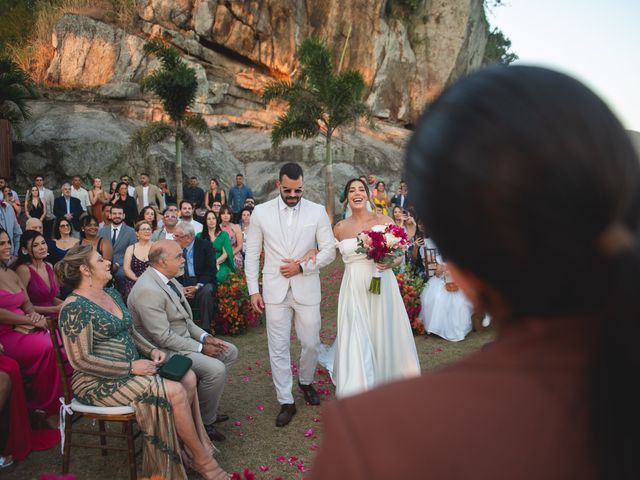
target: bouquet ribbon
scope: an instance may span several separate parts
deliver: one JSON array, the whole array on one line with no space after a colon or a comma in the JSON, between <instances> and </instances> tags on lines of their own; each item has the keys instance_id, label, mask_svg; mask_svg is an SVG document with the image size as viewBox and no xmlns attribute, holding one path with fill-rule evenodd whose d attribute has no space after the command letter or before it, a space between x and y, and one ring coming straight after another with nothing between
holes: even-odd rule
<instances>
[{"instance_id":1,"label":"bouquet ribbon","mask_svg":"<svg viewBox=\"0 0 640 480\"><path fill-rule=\"evenodd\" d=\"M379 295L381 291L381 273L374 264L374 272L371 281L370 285L369 290L371 293Z\"/></svg>"}]
</instances>

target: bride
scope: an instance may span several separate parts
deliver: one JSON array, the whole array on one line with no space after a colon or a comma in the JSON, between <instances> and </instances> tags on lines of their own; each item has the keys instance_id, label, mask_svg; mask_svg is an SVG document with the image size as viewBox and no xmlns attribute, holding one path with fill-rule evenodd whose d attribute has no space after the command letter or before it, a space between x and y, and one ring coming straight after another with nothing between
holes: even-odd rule
<instances>
[{"instance_id":1,"label":"bride","mask_svg":"<svg viewBox=\"0 0 640 480\"><path fill-rule=\"evenodd\" d=\"M420 374L419 361L409 321L395 276L391 269L404 261L402 256L393 265L375 264L363 254L355 252L358 247L356 238L359 233L376 225L392 223L389 217L368 211L369 195L368 187L360 179L352 179L346 184L345 193L353 215L335 225L334 234L345 265L345 270L340 290L337 317L337 336L333 346L321 352L320 361L329 371L336 388L336 396L343 397L363 392L383 383ZM379 295L370 293L369 287L375 267L381 271L381 291Z\"/></svg>"}]
</instances>

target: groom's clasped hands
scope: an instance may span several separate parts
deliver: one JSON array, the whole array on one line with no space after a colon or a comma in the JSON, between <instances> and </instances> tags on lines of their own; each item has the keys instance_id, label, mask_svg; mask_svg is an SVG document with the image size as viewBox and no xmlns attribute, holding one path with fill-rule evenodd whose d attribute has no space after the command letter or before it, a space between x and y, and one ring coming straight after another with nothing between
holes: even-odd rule
<instances>
[{"instance_id":1,"label":"groom's clasped hands","mask_svg":"<svg viewBox=\"0 0 640 480\"><path fill-rule=\"evenodd\" d=\"M314 248L305 253L300 259L296 260L287 258L282 260L282 264L280 268L280 273L286 278L290 278L298 274L302 273L302 264L311 263L316 264L316 257L318 250ZM256 312L261 313L264 311L264 302L260 293L251 295L251 303L252 307Z\"/></svg>"}]
</instances>

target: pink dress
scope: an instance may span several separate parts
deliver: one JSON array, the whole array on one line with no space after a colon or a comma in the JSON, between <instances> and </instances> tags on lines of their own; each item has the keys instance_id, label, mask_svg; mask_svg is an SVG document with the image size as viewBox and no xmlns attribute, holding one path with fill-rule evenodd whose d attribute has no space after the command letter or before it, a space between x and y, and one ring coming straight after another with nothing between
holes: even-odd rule
<instances>
[{"instance_id":1,"label":"pink dress","mask_svg":"<svg viewBox=\"0 0 640 480\"><path fill-rule=\"evenodd\" d=\"M237 240L235 232L231 224L225 225L221 223L220 226L221 230L227 232L230 238L231 242L232 249L235 249L237 245ZM242 270L243 268L243 260L242 251L240 251L234 255L234 260L236 268Z\"/></svg>"},{"instance_id":2,"label":"pink dress","mask_svg":"<svg viewBox=\"0 0 640 480\"><path fill-rule=\"evenodd\" d=\"M27 286L27 292L32 304L36 306L45 307L54 306L54 300L59 293L60 289L54 273L53 269L49 263L44 263L48 274L49 285L43 280L37 271L27 264L27 266L31 274L29 283ZM57 313L52 313L48 315L57 319Z\"/></svg>"},{"instance_id":3,"label":"pink dress","mask_svg":"<svg viewBox=\"0 0 640 480\"><path fill-rule=\"evenodd\" d=\"M26 405L29 410L42 409L49 415L57 414L60 405L58 399L63 393L63 388L56 364L53 348L48 331L35 330L28 334L19 333L14 330L12 325L0 323L0 343L4 345L5 354L18 362L25 385ZM23 289L16 293L0 289L0 307L18 315L25 315L20 307L24 301L25 295ZM69 379L73 370L66 360L66 356L63 351L65 366Z\"/></svg>"},{"instance_id":4,"label":"pink dress","mask_svg":"<svg viewBox=\"0 0 640 480\"><path fill-rule=\"evenodd\" d=\"M32 430L26 406L23 384L18 363L7 355L0 354L0 372L6 373L11 378L11 389L10 396L5 406L9 410L7 414L0 416L0 431L7 434L6 443L2 455L12 455L15 460L22 460L32 451L49 449L59 443L60 437L58 430L45 428L40 430Z\"/></svg>"}]
</instances>

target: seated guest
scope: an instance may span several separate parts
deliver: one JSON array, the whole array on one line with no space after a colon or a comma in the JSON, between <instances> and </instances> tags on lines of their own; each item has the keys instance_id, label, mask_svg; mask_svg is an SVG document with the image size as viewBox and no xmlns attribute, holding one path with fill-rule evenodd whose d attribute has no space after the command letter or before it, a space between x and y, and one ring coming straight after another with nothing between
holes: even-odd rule
<instances>
[{"instance_id":1,"label":"seated guest","mask_svg":"<svg viewBox=\"0 0 640 480\"><path fill-rule=\"evenodd\" d=\"M45 261L48 255L48 245L43 235L35 231L26 231L21 238L21 245L19 257L13 267L24 285L36 312L43 315L57 318L62 302L58 297L60 289L51 264Z\"/></svg>"},{"instance_id":2,"label":"seated guest","mask_svg":"<svg viewBox=\"0 0 640 480\"><path fill-rule=\"evenodd\" d=\"M186 260L183 275L176 278L185 288L185 295L189 300L193 300L198 304L200 309L202 326L205 330L209 330L212 318L215 312L215 298L217 285L216 278L216 264L215 255L212 244L208 241L195 238L195 233L191 224L180 222L175 228L174 239L181 247Z\"/></svg>"},{"instance_id":3,"label":"seated guest","mask_svg":"<svg viewBox=\"0 0 640 480\"><path fill-rule=\"evenodd\" d=\"M198 378L198 393L200 400L200 409L207 432L213 440L221 441L225 438L213 425L229 418L225 415L218 414L218 405L224 389L228 370L236 360L238 351L234 345L215 338L194 323L191 309L185 295L193 296L195 287L182 287L174 278L187 266L182 250L177 241L161 240L152 245L149 254L150 267L140 277L134 286L129 296L128 303L136 328L146 338L171 354L179 353L193 359L193 368ZM208 242L201 240L211 252L212 248ZM186 235L183 231L179 230L179 235Z\"/></svg>"},{"instance_id":4,"label":"seated guest","mask_svg":"<svg viewBox=\"0 0 640 480\"><path fill-rule=\"evenodd\" d=\"M168 240L173 240L174 231L176 226L178 222L178 211L177 206L171 205L163 212L163 225L158 230L154 232L151 239L154 241L167 239Z\"/></svg>"},{"instance_id":5,"label":"seated guest","mask_svg":"<svg viewBox=\"0 0 640 480\"><path fill-rule=\"evenodd\" d=\"M155 208L150 206L147 206L142 209L139 214L137 218L138 221L146 221L150 223L150 224L154 233L158 228L157 212Z\"/></svg>"},{"instance_id":6,"label":"seated guest","mask_svg":"<svg viewBox=\"0 0 640 480\"><path fill-rule=\"evenodd\" d=\"M124 213L124 221L128 226L133 227L134 224L138 215L138 211L136 202L134 198L128 194L128 185L124 182L120 182L117 187L117 195L115 201L112 202L114 206L120 206Z\"/></svg>"},{"instance_id":7,"label":"seated guest","mask_svg":"<svg viewBox=\"0 0 640 480\"><path fill-rule=\"evenodd\" d=\"M111 212L112 204L110 203L106 203L102 205L102 220L99 224L99 228L106 226L111 224Z\"/></svg>"},{"instance_id":8,"label":"seated guest","mask_svg":"<svg viewBox=\"0 0 640 480\"><path fill-rule=\"evenodd\" d=\"M639 364L636 341L640 332L638 285L640 274L640 162L631 137L604 101L577 80L542 67L518 66L484 68L466 76L440 94L417 123L406 154L406 167L416 211L444 256L453 279L479 311L487 311L497 326L497 336L490 345L446 368L327 405L322 420L322 448L314 461L311 478L366 480L406 478L555 480L574 479L636 479L640 471L637 451L640 422L638 394L632 378Z\"/></svg>"},{"instance_id":9,"label":"seated guest","mask_svg":"<svg viewBox=\"0 0 640 480\"><path fill-rule=\"evenodd\" d=\"M227 233L221 230L220 225L216 216L211 210L205 216L205 223L204 230L200 233L196 235L196 239L205 239L211 242L215 252L217 272L216 275L216 281L218 285L225 281L228 276L231 272L235 272L235 265L233 257L233 253L229 237Z\"/></svg>"},{"instance_id":10,"label":"seated guest","mask_svg":"<svg viewBox=\"0 0 640 480\"><path fill-rule=\"evenodd\" d=\"M19 221L22 208L19 198L16 196L12 195L13 190L8 185L3 188L3 192L4 202L12 207L12 209L17 220Z\"/></svg>"},{"instance_id":11,"label":"seated guest","mask_svg":"<svg viewBox=\"0 0 640 480\"><path fill-rule=\"evenodd\" d=\"M244 244L242 232L239 226L232 222L233 214L229 206L225 205L221 207L219 217L221 229L228 234L232 245L234 261L237 269L242 269L244 260L242 254L243 246Z\"/></svg>"},{"instance_id":12,"label":"seated guest","mask_svg":"<svg viewBox=\"0 0 640 480\"><path fill-rule=\"evenodd\" d=\"M98 231L98 235L111 243L112 247L113 262L112 265L114 280L118 288L122 288L125 278L123 266L124 262L124 254L127 248L136 242L136 234L135 230L124 223L125 215L122 205L112 205L111 214L111 225L105 226Z\"/></svg>"},{"instance_id":13,"label":"seated guest","mask_svg":"<svg viewBox=\"0 0 640 480\"><path fill-rule=\"evenodd\" d=\"M250 225L251 215L254 208L246 207L241 210L240 215L240 228L242 233L243 243L242 250L243 258L246 251L246 240L248 232Z\"/></svg>"},{"instance_id":14,"label":"seated guest","mask_svg":"<svg viewBox=\"0 0 640 480\"><path fill-rule=\"evenodd\" d=\"M89 405L104 406L131 406L135 411L137 421L143 433L143 448L142 475L147 477L155 474L177 479L187 478L181 455L181 441L190 454L191 466L205 478L211 480L220 480L228 478L212 456L215 449L207 437L197 405L196 376L189 370L180 382L164 379L155 373L157 369L166 359L166 353L157 348L134 330L131 316L120 296L114 289L105 289L105 285L111 280L111 265L89 246L78 246L71 250L64 260L56 265L56 273L64 285L72 291L62 307L59 323L66 351L76 371L73 377L72 388L77 400Z\"/></svg>"},{"instance_id":15,"label":"seated guest","mask_svg":"<svg viewBox=\"0 0 640 480\"><path fill-rule=\"evenodd\" d=\"M202 224L193 218L193 206L191 202L187 200L182 200L180 203L180 222L185 223L192 225L194 230L196 234L201 232L203 228Z\"/></svg>"},{"instance_id":16,"label":"seated guest","mask_svg":"<svg viewBox=\"0 0 640 480\"><path fill-rule=\"evenodd\" d=\"M59 403L58 398L62 395L63 389L46 323L45 317L36 311L18 275L4 266L11 256L11 242L6 232L0 229L0 342L4 348L4 353L17 361L20 366L22 375L29 387L26 393L26 405L29 410L43 409L47 415L47 424L52 428L57 428L58 424ZM70 376L72 371L68 364L65 364L66 371Z\"/></svg>"},{"instance_id":17,"label":"seated guest","mask_svg":"<svg viewBox=\"0 0 640 480\"><path fill-rule=\"evenodd\" d=\"M63 218L70 222L76 232L79 231L80 226L79 221L81 214L82 216L83 211L80 200L71 196L71 185L68 183L64 183L61 188L62 195L54 200L54 216L59 220Z\"/></svg>"},{"instance_id":18,"label":"seated guest","mask_svg":"<svg viewBox=\"0 0 640 480\"><path fill-rule=\"evenodd\" d=\"M113 254L111 242L98 235L99 229L98 219L92 215L86 215L81 220L81 229L80 234L81 238L80 243L82 245L90 245L94 249L105 259L111 262Z\"/></svg>"},{"instance_id":19,"label":"seated guest","mask_svg":"<svg viewBox=\"0 0 640 480\"><path fill-rule=\"evenodd\" d=\"M72 235L73 231L71 222L64 217L57 219L54 225L53 232L53 238L49 244L49 260L54 265L60 260L62 259L69 249L77 244L80 241Z\"/></svg>"},{"instance_id":20,"label":"seated guest","mask_svg":"<svg viewBox=\"0 0 640 480\"><path fill-rule=\"evenodd\" d=\"M45 450L53 447L60 442L60 435L58 430L49 428L37 430L32 430L26 405L25 393L19 364L12 358L4 354L4 348L0 342L0 433L0 460L0 475L16 460L23 460L32 451Z\"/></svg>"},{"instance_id":21,"label":"seated guest","mask_svg":"<svg viewBox=\"0 0 640 480\"><path fill-rule=\"evenodd\" d=\"M26 221L25 226L25 231L36 231L42 234L43 234L44 230L44 226L42 221L37 218L31 218Z\"/></svg>"},{"instance_id":22,"label":"seated guest","mask_svg":"<svg viewBox=\"0 0 640 480\"><path fill-rule=\"evenodd\" d=\"M25 214L27 219L36 218L42 221L46 218L47 214L47 209L46 205L42 200L37 186L34 185L30 188L28 196L25 199Z\"/></svg>"},{"instance_id":23,"label":"seated guest","mask_svg":"<svg viewBox=\"0 0 640 480\"><path fill-rule=\"evenodd\" d=\"M123 266L126 279L123 288L123 297L126 299L138 278L148 268L148 258L149 250L153 242L151 242L152 228L149 222L143 220L137 222L135 226L138 241L126 248Z\"/></svg>"}]
</instances>

